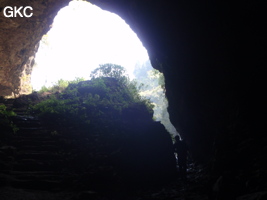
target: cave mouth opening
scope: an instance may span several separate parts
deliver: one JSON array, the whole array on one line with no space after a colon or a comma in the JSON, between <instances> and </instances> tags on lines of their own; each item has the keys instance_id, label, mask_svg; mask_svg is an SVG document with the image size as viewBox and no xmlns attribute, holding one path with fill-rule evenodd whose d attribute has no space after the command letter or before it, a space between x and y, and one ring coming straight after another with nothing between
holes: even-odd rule
<instances>
[{"instance_id":1,"label":"cave mouth opening","mask_svg":"<svg viewBox=\"0 0 267 200\"><path fill-rule=\"evenodd\" d=\"M137 36L125 21L115 14L104 10L86 1L71 1L68 6L61 9L55 18L50 30L42 39L35 57L35 62L31 76L32 86L34 91L38 91L45 87L48 88L58 83L59 80L65 80L69 81L79 78L86 80L90 79L90 73L102 64L109 63L113 63L121 66L125 68L131 81L135 79L139 85L144 85L140 91L140 95L145 98L149 98L155 106L153 117L155 121L159 121L164 125L168 132L173 135L177 134L175 127L171 124L167 110L168 102L165 95L164 80L164 75L152 67L146 50Z\"/></svg>"},{"instance_id":2,"label":"cave mouth opening","mask_svg":"<svg viewBox=\"0 0 267 200\"><path fill-rule=\"evenodd\" d=\"M127 72L132 80L134 77L134 71L137 65L141 65L149 60L147 51L143 46L141 42L136 35L125 21L115 14L104 10L86 1L71 1L68 6L61 9L55 18L50 30L42 39L35 58L35 64L32 75L32 84L34 90L38 90L44 85L49 87L55 83L60 79L68 80L72 80L76 77L82 77L86 79L90 79L90 72L101 64L110 63L120 65L126 68Z\"/></svg>"}]
</instances>

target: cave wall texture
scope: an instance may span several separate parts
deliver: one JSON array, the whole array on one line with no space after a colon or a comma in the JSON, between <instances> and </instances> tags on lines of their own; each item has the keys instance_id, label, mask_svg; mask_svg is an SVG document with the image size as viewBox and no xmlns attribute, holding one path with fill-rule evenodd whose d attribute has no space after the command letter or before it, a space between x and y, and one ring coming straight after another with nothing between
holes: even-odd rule
<instances>
[{"instance_id":1,"label":"cave wall texture","mask_svg":"<svg viewBox=\"0 0 267 200\"><path fill-rule=\"evenodd\" d=\"M45 1L33 1L17 0L13 1L5 0L1 0L0 3L0 55L1 59L0 64L0 96L17 95L23 92L24 83L20 81L31 78L26 76L30 74L33 63L33 56L38 48L38 44L43 35L48 31L50 26L53 22L54 17L61 8L67 5L68 1L55 1L51 0ZM18 17L6 18L3 13L3 9L7 6L16 7L25 6L31 6L33 9L33 16L29 18L23 17Z\"/></svg>"},{"instance_id":2,"label":"cave wall texture","mask_svg":"<svg viewBox=\"0 0 267 200\"><path fill-rule=\"evenodd\" d=\"M195 159L201 162L211 161L220 163L220 167L227 166L237 156L243 156L236 152L237 146L244 141L265 137L266 111L266 99L263 95L266 91L265 74L266 76L265 59L266 53L265 12L266 8L263 1L244 1L240 4L231 2L219 1L196 1L190 0L186 1L140 0L91 0L90 2L119 15L126 21L137 34L147 49L153 66L164 73L166 82L166 92L169 102L169 111L171 120L181 135L188 143L192 154ZM16 0L12 1L0 0L0 6L1 11L5 6L21 6L29 5L33 7L33 18L4 18L2 10L0 16L0 95L11 95L11 93L20 93L21 78L27 69L30 70L29 59L34 55L40 39L49 29L58 10L66 5L70 0Z\"/></svg>"}]
</instances>

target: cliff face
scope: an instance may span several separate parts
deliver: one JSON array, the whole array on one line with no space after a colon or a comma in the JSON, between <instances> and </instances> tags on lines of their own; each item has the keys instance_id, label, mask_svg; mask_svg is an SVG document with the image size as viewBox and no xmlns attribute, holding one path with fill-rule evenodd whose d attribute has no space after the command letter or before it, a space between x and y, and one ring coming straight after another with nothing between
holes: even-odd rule
<instances>
[{"instance_id":1,"label":"cliff face","mask_svg":"<svg viewBox=\"0 0 267 200\"><path fill-rule=\"evenodd\" d=\"M0 55L1 59L0 64L0 95L6 96L9 95L17 95L21 93L27 93L28 91L20 87L26 83L21 83L22 79L29 79L24 76L29 75L31 71L31 57L35 54L37 46L41 38L49 29L49 27L52 23L55 16L62 6L66 6L68 1L54 1L50 0L44 1L28 1L14 0L16 1L0 0L0 7L1 11L0 16ZM5 17L3 11L6 6L16 7L18 8L22 6L31 6L33 9L33 16L29 18L25 17L13 17L9 18Z\"/></svg>"},{"instance_id":2,"label":"cliff face","mask_svg":"<svg viewBox=\"0 0 267 200\"><path fill-rule=\"evenodd\" d=\"M164 73L171 120L181 134L187 141L195 159L202 161L226 159L219 168L225 165L230 166L232 161L245 155L245 153L237 154L238 146L244 142L264 137L265 127L266 99L263 94L265 90L265 80L266 68L264 68L266 51L263 46L265 39L265 30L263 25L264 13L264 7L261 1L245 2L241 4L229 4L221 2L205 4L200 2L186 1L165 1L161 0L151 1L134 0L128 1L115 0L111 1L105 0L93 0L89 2L94 3L102 8L118 14L126 21L137 34L147 49L153 66ZM18 94L24 65L34 53L34 48L44 33L48 30L57 11L69 2L68 0L46 1L0 1L1 9L7 5L32 5L34 12L34 16L30 18L5 18L1 11L0 22L0 95L9 95L13 92ZM261 148L255 151L257 155ZM227 147L228 151L223 150Z\"/></svg>"}]
</instances>

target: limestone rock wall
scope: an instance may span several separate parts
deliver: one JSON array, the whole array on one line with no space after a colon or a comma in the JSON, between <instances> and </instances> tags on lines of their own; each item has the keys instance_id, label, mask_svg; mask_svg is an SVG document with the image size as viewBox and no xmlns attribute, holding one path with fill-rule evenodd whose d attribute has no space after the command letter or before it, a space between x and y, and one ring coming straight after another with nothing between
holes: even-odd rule
<instances>
[{"instance_id":1,"label":"limestone rock wall","mask_svg":"<svg viewBox=\"0 0 267 200\"><path fill-rule=\"evenodd\" d=\"M21 89L21 81L24 76L25 78L25 68L30 57L34 55L36 51L35 47L37 46L42 36L48 31L50 26L53 22L54 17L60 9L60 8L68 4L68 0L55 1L51 0L37 1L39 0L32 1L16 0L12 1L4 0L0 0L0 7L1 11L0 16L0 82L0 95L5 96L12 95L16 95L22 92ZM6 6L16 7L25 6L31 6L33 9L33 16L29 18L25 17L18 17L5 18L3 11ZM32 70L28 68L27 70Z\"/></svg>"},{"instance_id":2,"label":"limestone rock wall","mask_svg":"<svg viewBox=\"0 0 267 200\"><path fill-rule=\"evenodd\" d=\"M252 134L261 136L264 131L264 113L266 109L265 103L266 99L263 94L266 83L265 79L266 71L265 67L266 63L264 45L265 31L263 24L264 14L264 6L261 1L226 4L221 2L211 2L207 3L192 1L164 1L160 0L150 1L142 1L136 0L126 1L90 0L103 8L115 12L128 22L131 27L137 34L147 49L153 66L164 73L166 84L166 92L169 102L169 111L171 120L183 138L187 140L194 157L199 160L210 160L217 153L217 145L237 144Z\"/></svg>"},{"instance_id":3,"label":"limestone rock wall","mask_svg":"<svg viewBox=\"0 0 267 200\"><path fill-rule=\"evenodd\" d=\"M32 70L34 63L34 55L32 56L30 56L28 60L22 67L22 72L20 76L20 84L18 92L20 94L28 94L32 93L31 76ZM37 46L38 48L38 45Z\"/></svg>"}]
</instances>

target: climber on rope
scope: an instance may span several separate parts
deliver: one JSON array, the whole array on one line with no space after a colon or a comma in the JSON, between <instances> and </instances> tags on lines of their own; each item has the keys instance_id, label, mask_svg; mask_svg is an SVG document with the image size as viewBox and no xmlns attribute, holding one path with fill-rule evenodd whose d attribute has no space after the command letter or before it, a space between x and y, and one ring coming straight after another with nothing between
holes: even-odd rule
<instances>
[{"instance_id":1,"label":"climber on rope","mask_svg":"<svg viewBox=\"0 0 267 200\"><path fill-rule=\"evenodd\" d=\"M177 155L178 161L179 172L182 179L185 180L186 178L187 162L187 147L186 143L182 140L180 140L180 136L176 134L175 139L174 147L174 151Z\"/></svg>"}]
</instances>

